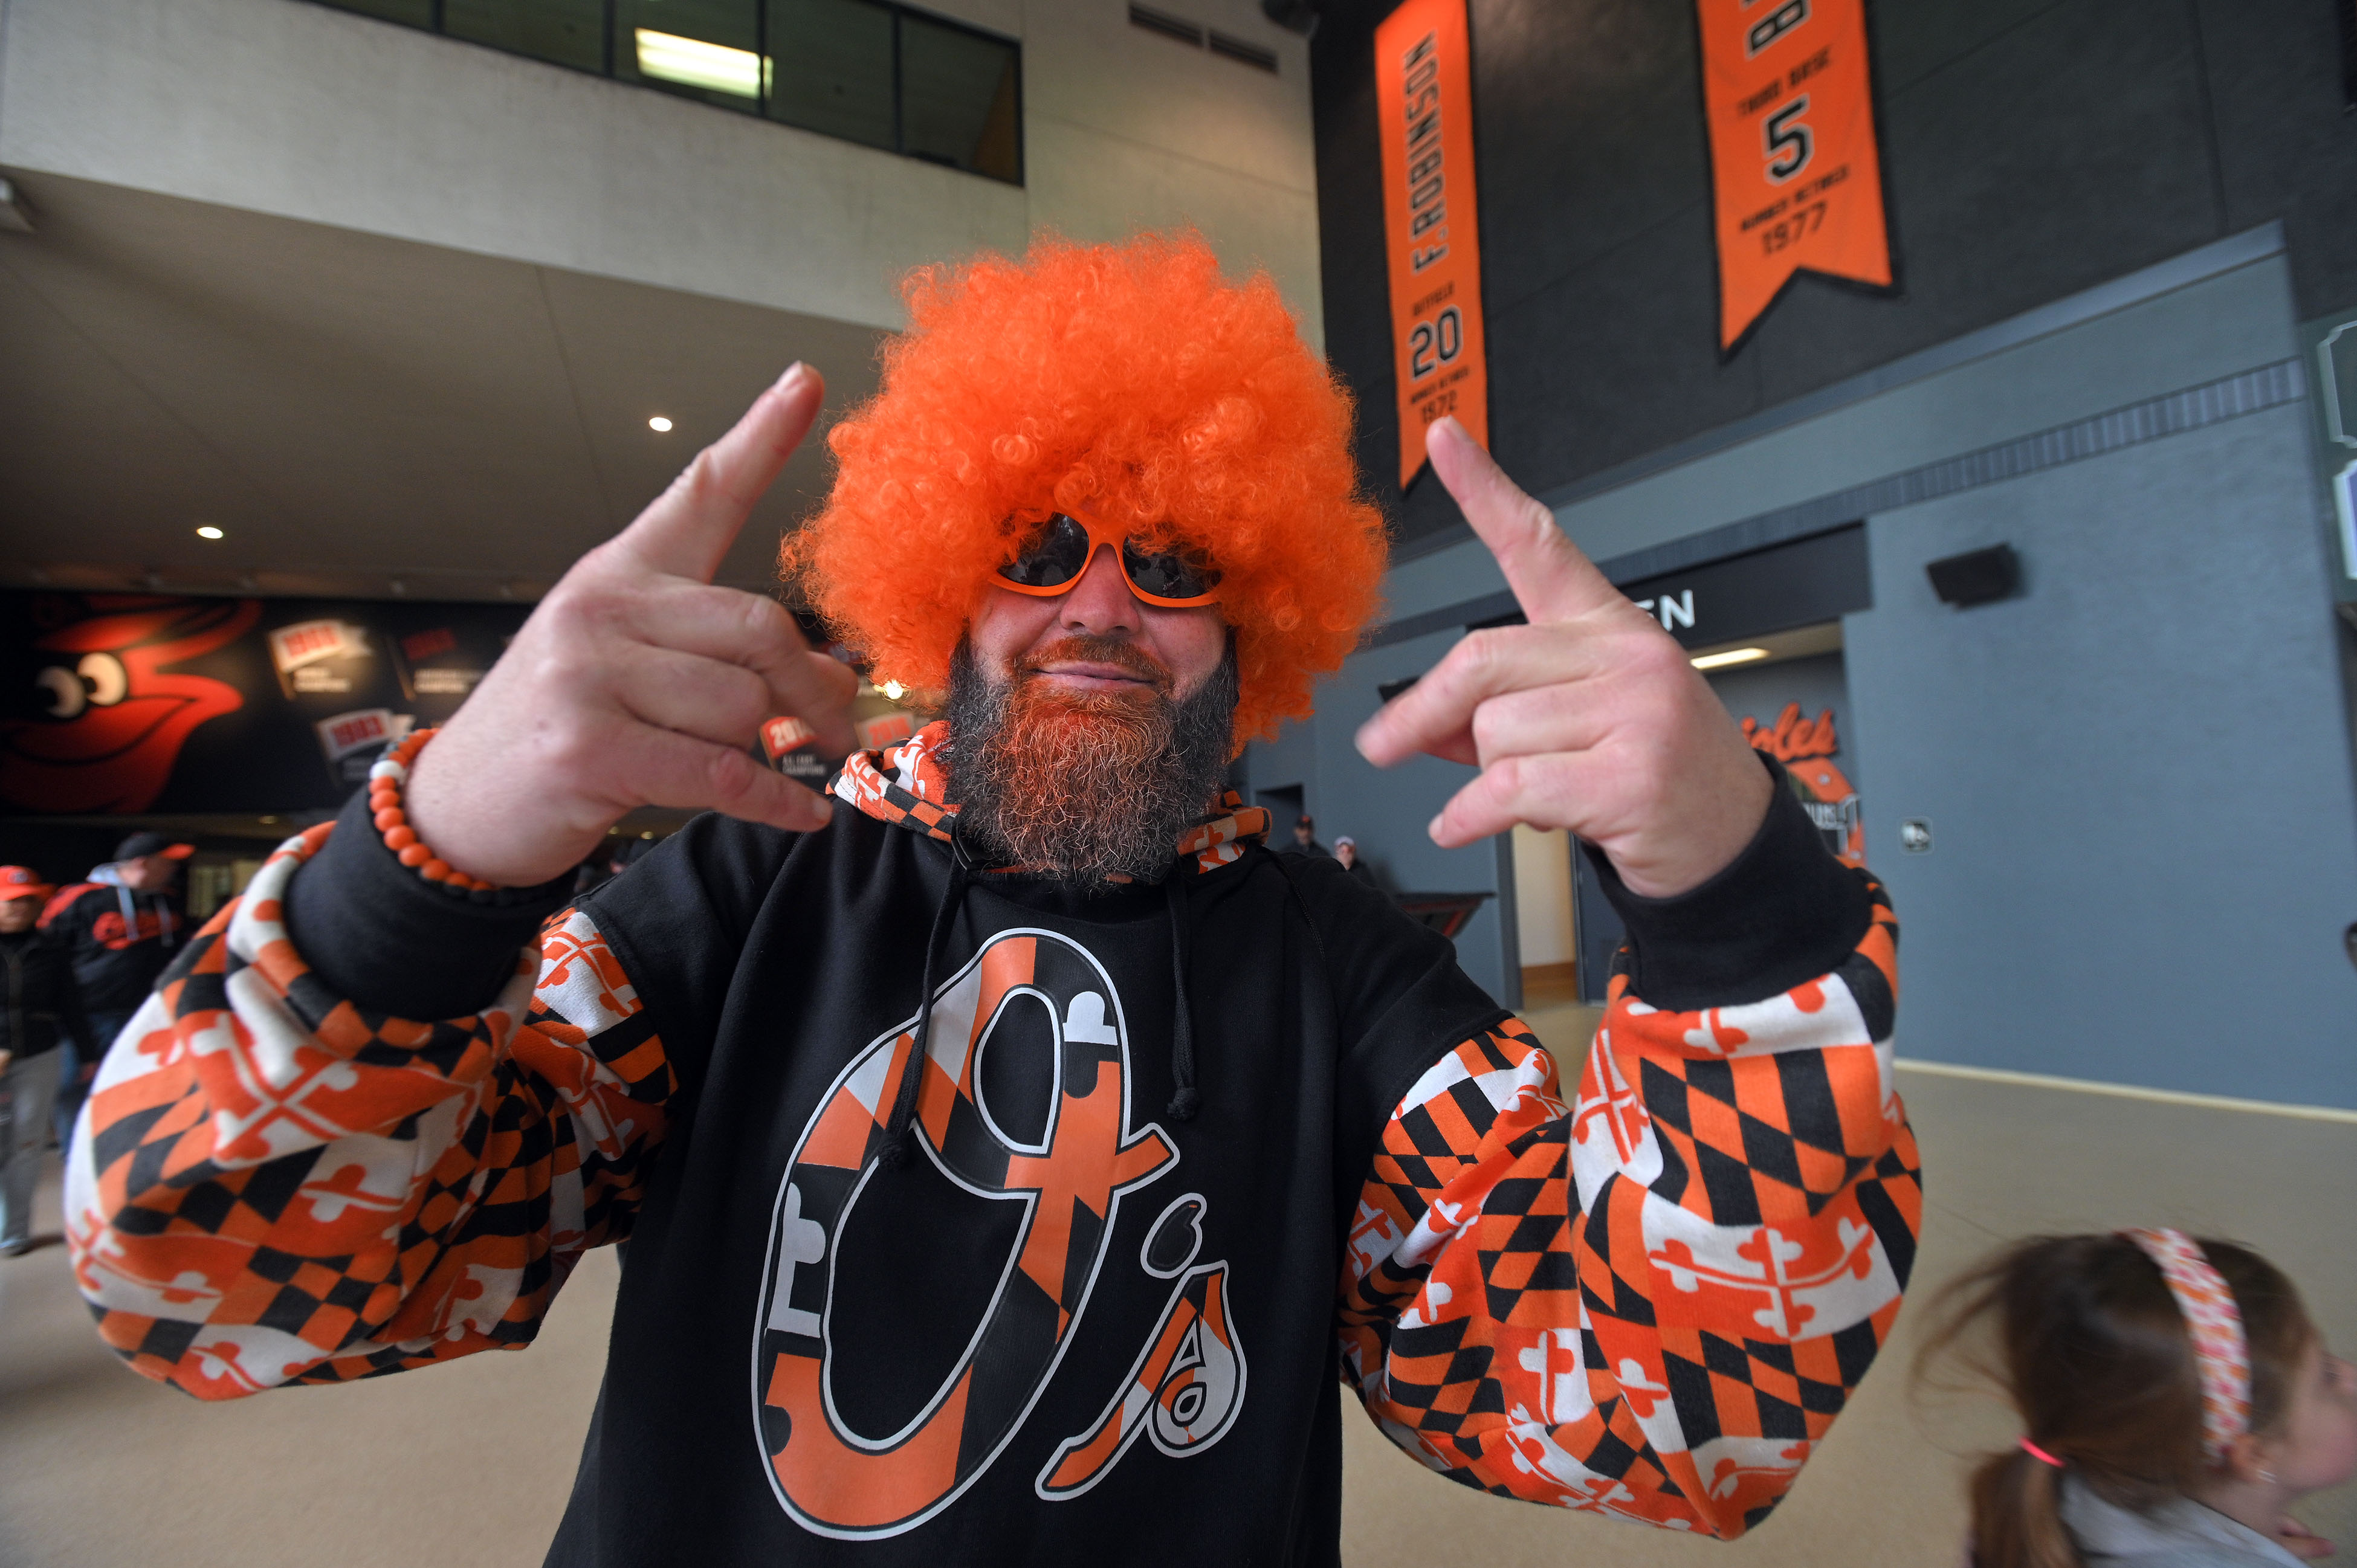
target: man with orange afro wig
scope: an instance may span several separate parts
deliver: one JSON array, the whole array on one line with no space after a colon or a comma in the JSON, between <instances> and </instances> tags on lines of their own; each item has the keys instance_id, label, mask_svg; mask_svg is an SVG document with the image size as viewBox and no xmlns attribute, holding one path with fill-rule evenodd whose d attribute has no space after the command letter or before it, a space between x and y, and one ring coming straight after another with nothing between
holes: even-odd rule
<instances>
[{"instance_id":1,"label":"man with orange afro wig","mask_svg":"<svg viewBox=\"0 0 2357 1568\"><path fill-rule=\"evenodd\" d=\"M1006 561L1025 520L1050 510L1092 515L1156 550L1183 547L1219 563L1219 614L1235 639L1240 689L1233 743L1275 736L1279 721L1309 714L1313 678L1338 669L1374 611L1386 553L1382 517L1357 494L1350 400L1307 347L1269 279L1226 285L1207 246L1191 239L1112 248L1042 243L1023 264L988 256L958 272L920 272L907 289L912 328L885 349L885 391L832 432L839 473L824 512L789 540L785 558L815 605L887 676L920 690L943 691L977 585Z\"/></svg>"},{"instance_id":2,"label":"man with orange afro wig","mask_svg":"<svg viewBox=\"0 0 2357 1568\"><path fill-rule=\"evenodd\" d=\"M1889 1082L1892 926L1873 885L1840 865L1663 630L1608 584L1451 420L1428 432L1435 468L1495 555L1530 624L1475 633L1359 735L1374 765L1426 752L1469 767L1432 836L1457 846L1527 822L1583 838L1631 930L1575 1107L1535 1037L1458 969L1451 945L1320 854L1278 856L1222 775L1243 742L1301 714L1373 613L1384 541L1350 463L1350 406L1264 278L1230 284L1188 237L992 258L918 274L877 396L834 429L838 479L825 510L785 545L787 572L877 674L929 693L944 716L899 745L851 753L849 669L805 646L776 602L709 585L748 510L817 414L821 382L798 364L625 532L575 566L445 731L399 746L339 820L290 841L172 969L106 1063L70 1156L67 1227L103 1337L138 1369L207 1399L388 1373L529 1340L586 1250L629 1239L604 1386L551 1564L1337 1563L1342 1493L1339 1369L1387 1435L1428 1466L1483 1490L1730 1537L1768 1513L1864 1372L1896 1313L1921 1209L1911 1141ZM565 908L573 868L623 811L649 802L711 808L628 870ZM849 756L823 798L751 760L769 723Z\"/></svg>"}]
</instances>

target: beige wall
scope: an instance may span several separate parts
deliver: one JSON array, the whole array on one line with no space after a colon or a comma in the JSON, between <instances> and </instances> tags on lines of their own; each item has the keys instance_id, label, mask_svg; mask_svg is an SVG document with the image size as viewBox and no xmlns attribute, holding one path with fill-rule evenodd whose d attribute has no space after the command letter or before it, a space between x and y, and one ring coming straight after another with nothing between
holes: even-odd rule
<instances>
[{"instance_id":1,"label":"beige wall","mask_svg":"<svg viewBox=\"0 0 2357 1568\"><path fill-rule=\"evenodd\" d=\"M1156 0L1157 6L1277 51L1281 70L1274 76L1143 31L1128 24L1125 0L1023 0L1030 224L1089 241L1118 239L1140 228L1189 221L1200 229L1231 269L1266 267L1300 318L1309 342L1323 347L1308 45L1264 19L1254 0ZM977 5L969 14L977 24L997 26Z\"/></svg>"},{"instance_id":2,"label":"beige wall","mask_svg":"<svg viewBox=\"0 0 2357 1568\"><path fill-rule=\"evenodd\" d=\"M1521 966L1526 968L1574 961L1576 955L1569 835L1561 830L1546 831L1518 823L1512 830L1514 885Z\"/></svg>"},{"instance_id":3,"label":"beige wall","mask_svg":"<svg viewBox=\"0 0 2357 1568\"><path fill-rule=\"evenodd\" d=\"M909 266L986 248L1018 249L1041 227L1091 241L1190 221L1234 269L1265 265L1321 342L1306 44L1265 22L1251 0L1169 0L1168 7L1279 51L1275 77L1131 27L1122 0L939 0L928 8L1024 39L1028 186L1022 188L295 0L0 0L0 166L44 171L880 327L899 323L895 280Z\"/></svg>"}]
</instances>

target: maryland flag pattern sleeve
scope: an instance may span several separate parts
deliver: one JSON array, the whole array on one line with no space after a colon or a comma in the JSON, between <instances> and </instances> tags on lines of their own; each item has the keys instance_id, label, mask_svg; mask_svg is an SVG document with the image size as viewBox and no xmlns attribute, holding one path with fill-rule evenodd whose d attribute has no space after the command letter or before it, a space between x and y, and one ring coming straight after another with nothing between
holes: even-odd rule
<instances>
[{"instance_id":1,"label":"maryland flag pattern sleeve","mask_svg":"<svg viewBox=\"0 0 2357 1568\"><path fill-rule=\"evenodd\" d=\"M1732 1539L1770 1512L1859 1382L1896 1317L1921 1220L1917 1151L1890 1078L1896 927L1878 886L1864 940L1836 970L1750 1004L1674 1012L1651 1007L1617 974L1573 1104L1564 1103L1549 1054L1514 1020L1459 1044L1423 1075L1389 1119L1352 1226L1338 1313L1345 1367L1370 1413L1399 1447L1453 1479L1499 1494Z\"/></svg>"},{"instance_id":2,"label":"maryland flag pattern sleeve","mask_svg":"<svg viewBox=\"0 0 2357 1568\"><path fill-rule=\"evenodd\" d=\"M323 825L277 851L245 894L205 926L106 1058L69 1160L66 1215L73 1265L104 1339L137 1370L202 1398L231 1398L290 1382L338 1382L531 1341L560 1283L585 1250L627 1234L675 1078L643 1007L585 911L554 916L491 1005L468 1017L421 1023L364 1010L329 990L288 941L281 903L294 872L327 841Z\"/></svg>"}]
</instances>

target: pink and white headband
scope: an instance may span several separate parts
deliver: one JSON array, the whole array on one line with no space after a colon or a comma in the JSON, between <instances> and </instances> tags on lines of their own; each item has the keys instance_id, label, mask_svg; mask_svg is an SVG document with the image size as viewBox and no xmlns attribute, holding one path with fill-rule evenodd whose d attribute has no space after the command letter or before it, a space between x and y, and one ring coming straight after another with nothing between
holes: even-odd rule
<instances>
[{"instance_id":1,"label":"pink and white headband","mask_svg":"<svg viewBox=\"0 0 2357 1568\"><path fill-rule=\"evenodd\" d=\"M2177 1230L2138 1228L2119 1231L2157 1263L2186 1323L2194 1351L2203 1403L2204 1452L2213 1465L2222 1458L2233 1443L2247 1430L2250 1408L2249 1354L2239 1310L2225 1281L2192 1240Z\"/></svg>"}]
</instances>

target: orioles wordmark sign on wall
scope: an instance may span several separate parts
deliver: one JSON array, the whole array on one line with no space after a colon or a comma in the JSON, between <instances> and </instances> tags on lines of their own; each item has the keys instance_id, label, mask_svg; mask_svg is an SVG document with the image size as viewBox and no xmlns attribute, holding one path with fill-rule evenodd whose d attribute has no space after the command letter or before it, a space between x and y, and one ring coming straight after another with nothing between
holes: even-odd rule
<instances>
[{"instance_id":1,"label":"orioles wordmark sign on wall","mask_svg":"<svg viewBox=\"0 0 2357 1568\"><path fill-rule=\"evenodd\" d=\"M1487 446L1487 370L1481 304L1466 0L1406 0L1378 27L1375 41L1388 270L1399 414L1400 482L1404 489L1425 463L1425 430L1434 421L1452 413L1479 442Z\"/></svg>"},{"instance_id":2,"label":"orioles wordmark sign on wall","mask_svg":"<svg viewBox=\"0 0 2357 1568\"><path fill-rule=\"evenodd\" d=\"M1890 285L1892 274L1874 120L1863 0L1697 0L1713 177L1720 294L1720 349L1731 350L1796 273L1805 270L1877 286Z\"/></svg>"}]
</instances>

